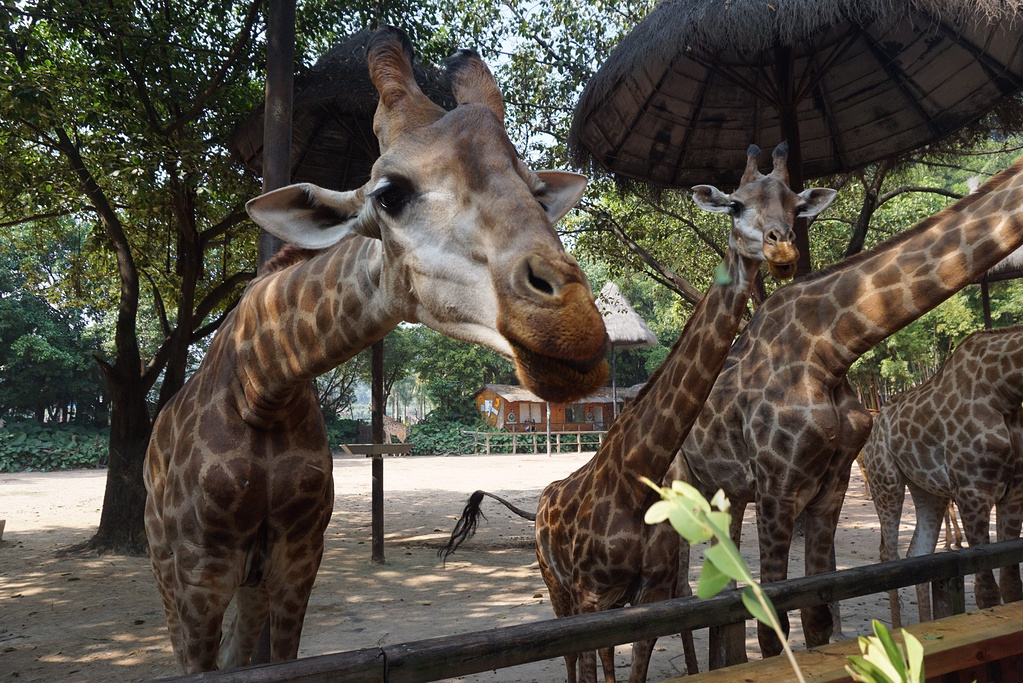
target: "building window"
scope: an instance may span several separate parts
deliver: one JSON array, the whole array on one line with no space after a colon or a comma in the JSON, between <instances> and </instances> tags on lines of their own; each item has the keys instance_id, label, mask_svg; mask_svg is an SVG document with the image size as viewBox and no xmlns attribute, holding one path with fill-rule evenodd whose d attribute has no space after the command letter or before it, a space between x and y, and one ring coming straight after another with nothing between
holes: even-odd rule
<instances>
[{"instance_id":1,"label":"building window","mask_svg":"<svg viewBox=\"0 0 1023 683\"><path fill-rule=\"evenodd\" d=\"M566 423L582 423L586 421L586 405L577 403L566 406L565 411L565 419Z\"/></svg>"}]
</instances>

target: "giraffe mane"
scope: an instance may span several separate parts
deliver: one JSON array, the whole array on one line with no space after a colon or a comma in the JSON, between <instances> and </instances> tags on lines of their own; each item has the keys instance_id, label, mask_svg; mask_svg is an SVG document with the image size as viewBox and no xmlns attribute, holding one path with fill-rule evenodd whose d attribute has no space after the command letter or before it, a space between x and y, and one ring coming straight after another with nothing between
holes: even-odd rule
<instances>
[{"instance_id":1,"label":"giraffe mane","mask_svg":"<svg viewBox=\"0 0 1023 683\"><path fill-rule=\"evenodd\" d=\"M267 274L279 271L291 266L308 260L315 256L323 251L298 247L287 243L283 248L274 255L271 259L267 261L264 267L264 272Z\"/></svg>"}]
</instances>

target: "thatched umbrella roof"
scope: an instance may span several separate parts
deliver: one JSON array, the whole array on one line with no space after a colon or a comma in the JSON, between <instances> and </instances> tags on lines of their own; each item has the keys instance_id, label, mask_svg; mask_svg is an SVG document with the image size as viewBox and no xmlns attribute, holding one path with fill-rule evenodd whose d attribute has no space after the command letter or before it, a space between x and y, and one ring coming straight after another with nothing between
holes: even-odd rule
<instances>
[{"instance_id":1,"label":"thatched umbrella roof","mask_svg":"<svg viewBox=\"0 0 1023 683\"><path fill-rule=\"evenodd\" d=\"M786 138L790 144L790 175L801 161L799 180L851 169L921 147L955 131L985 114L998 102L1023 90L1022 0L728 0L664 0L626 36L585 89L578 104L570 138L577 159L628 179L676 189L709 182L733 188L744 167L747 145L772 146Z\"/></svg>"},{"instance_id":2,"label":"thatched umbrella roof","mask_svg":"<svg viewBox=\"0 0 1023 683\"><path fill-rule=\"evenodd\" d=\"M295 79L292 132L292 182L310 182L334 190L354 189L367 181L374 161L379 157L379 146L372 129L372 122L379 96L370 78L366 61L366 44L372 32L362 31L351 36L321 56L309 72ZM230 140L232 151L246 167L258 175L262 175L263 133L263 107L259 106ZM447 110L456 105L444 75L440 70L415 61L413 66L417 82L429 98Z\"/></svg>"},{"instance_id":3,"label":"thatched umbrella roof","mask_svg":"<svg viewBox=\"0 0 1023 683\"><path fill-rule=\"evenodd\" d=\"M658 344L656 336L646 324L644 320L639 316L614 282L608 281L595 300L598 309L602 314L608 336L613 346L617 348L624 348L646 346L654 346Z\"/></svg>"},{"instance_id":4,"label":"thatched umbrella roof","mask_svg":"<svg viewBox=\"0 0 1023 683\"><path fill-rule=\"evenodd\" d=\"M985 276L988 282L998 281L1018 278L1023 276L1023 247L1020 247L993 267L987 271Z\"/></svg>"}]
</instances>

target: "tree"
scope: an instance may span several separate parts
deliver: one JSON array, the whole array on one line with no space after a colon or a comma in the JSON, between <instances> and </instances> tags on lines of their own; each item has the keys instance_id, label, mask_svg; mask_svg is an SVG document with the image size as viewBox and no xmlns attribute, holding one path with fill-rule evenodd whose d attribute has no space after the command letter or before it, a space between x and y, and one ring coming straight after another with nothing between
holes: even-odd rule
<instances>
[{"instance_id":1,"label":"tree","mask_svg":"<svg viewBox=\"0 0 1023 683\"><path fill-rule=\"evenodd\" d=\"M356 388L369 370L370 361L368 353L364 351L327 373L319 377L315 381L320 408L328 425L337 421L343 412L350 409L356 400Z\"/></svg>"},{"instance_id":2,"label":"tree","mask_svg":"<svg viewBox=\"0 0 1023 683\"><path fill-rule=\"evenodd\" d=\"M8 181L0 191L0 221L27 225L40 232L59 229L58 222L67 219L103 248L82 265L104 284L91 293L95 310L110 310L101 299L113 294L113 349L100 360L112 400L108 483L98 532L89 545L97 550L144 548L142 464L151 429L148 393L163 376L156 407L162 406L184 382L190 345L214 331L238 289L252 276L250 229L243 232L244 200L259 192L254 182L237 171L223 142L262 94L252 77L258 67L253 39L259 21L258 2L159 2L145 8L123 0L39 0L4 6L0 82L0 163ZM138 318L145 298L155 315L150 325Z\"/></svg>"},{"instance_id":3,"label":"tree","mask_svg":"<svg viewBox=\"0 0 1023 683\"><path fill-rule=\"evenodd\" d=\"M26 258L8 253L0 255L0 413L10 417L30 415L41 422L45 419L66 421L75 418L94 422L105 417L106 398L103 383L91 356L101 348L96 328L88 329L82 309L72 306L61 309L54 306L27 285L28 278L23 274Z\"/></svg>"},{"instance_id":4,"label":"tree","mask_svg":"<svg viewBox=\"0 0 1023 683\"><path fill-rule=\"evenodd\" d=\"M430 417L440 420L473 420L476 416L472 396L487 383L516 383L513 365L492 350L451 339L426 328L420 327L421 337L417 345L420 350L419 359L415 367L427 397L435 407Z\"/></svg>"}]
</instances>

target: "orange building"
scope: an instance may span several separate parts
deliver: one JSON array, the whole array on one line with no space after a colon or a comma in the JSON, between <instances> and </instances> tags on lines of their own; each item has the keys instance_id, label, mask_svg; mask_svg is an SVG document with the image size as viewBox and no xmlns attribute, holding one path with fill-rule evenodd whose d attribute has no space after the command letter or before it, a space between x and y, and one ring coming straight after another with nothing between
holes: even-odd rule
<instances>
[{"instance_id":1,"label":"orange building","mask_svg":"<svg viewBox=\"0 0 1023 683\"><path fill-rule=\"evenodd\" d=\"M475 395L477 410L490 427L512 431L547 431L548 403L521 387L512 385L488 384ZM606 430L613 421L615 413L612 387L603 387L596 392L572 404L549 403L551 431L579 431ZM617 390L619 412L626 403L635 397L642 385Z\"/></svg>"}]
</instances>

